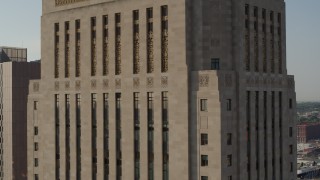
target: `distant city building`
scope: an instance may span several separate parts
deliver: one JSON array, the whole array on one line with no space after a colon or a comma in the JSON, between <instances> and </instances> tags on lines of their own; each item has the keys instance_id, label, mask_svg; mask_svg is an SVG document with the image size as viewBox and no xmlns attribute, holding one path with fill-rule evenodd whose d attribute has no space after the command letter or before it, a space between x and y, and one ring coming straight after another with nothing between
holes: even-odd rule
<instances>
[{"instance_id":1,"label":"distant city building","mask_svg":"<svg viewBox=\"0 0 320 180\"><path fill-rule=\"evenodd\" d=\"M0 63L3 62L27 62L27 49L25 48L10 47L0 46Z\"/></svg>"},{"instance_id":2,"label":"distant city building","mask_svg":"<svg viewBox=\"0 0 320 180\"><path fill-rule=\"evenodd\" d=\"M29 86L30 90L28 105L28 178L38 180L178 180L289 180L296 179L296 102L294 77L287 74L286 57L286 21L284 0L50 0L43 0L42 29L42 73L41 80L32 81Z\"/></svg>"},{"instance_id":3,"label":"distant city building","mask_svg":"<svg viewBox=\"0 0 320 180\"><path fill-rule=\"evenodd\" d=\"M1 56L0 71L0 179L7 180L27 180L27 105L28 85L30 79L40 79L40 63L28 62L26 58L27 50L19 48L7 48L0 47Z\"/></svg>"},{"instance_id":4,"label":"distant city building","mask_svg":"<svg viewBox=\"0 0 320 180\"><path fill-rule=\"evenodd\" d=\"M306 143L310 141L311 140L319 140L320 138L320 123L307 123L303 124L297 125L297 142L300 143Z\"/></svg>"}]
</instances>

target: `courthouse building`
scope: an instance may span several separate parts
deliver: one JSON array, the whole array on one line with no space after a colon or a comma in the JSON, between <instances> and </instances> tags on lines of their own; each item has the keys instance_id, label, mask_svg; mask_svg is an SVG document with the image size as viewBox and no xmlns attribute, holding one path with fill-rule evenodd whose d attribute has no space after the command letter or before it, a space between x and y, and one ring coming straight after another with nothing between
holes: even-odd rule
<instances>
[{"instance_id":1,"label":"courthouse building","mask_svg":"<svg viewBox=\"0 0 320 180\"><path fill-rule=\"evenodd\" d=\"M42 19L42 75L40 80L31 82L28 109L28 178L38 180L90 180L132 180L227 180L266 179L271 180L296 179L295 93L293 76L287 75L286 54L285 4L283 0L73 0L43 0Z\"/></svg>"},{"instance_id":2,"label":"courthouse building","mask_svg":"<svg viewBox=\"0 0 320 180\"><path fill-rule=\"evenodd\" d=\"M40 79L40 63L36 62L27 62L27 49L23 48L9 47L0 47L0 180L27 180L27 107L28 87L30 79Z\"/></svg>"}]
</instances>

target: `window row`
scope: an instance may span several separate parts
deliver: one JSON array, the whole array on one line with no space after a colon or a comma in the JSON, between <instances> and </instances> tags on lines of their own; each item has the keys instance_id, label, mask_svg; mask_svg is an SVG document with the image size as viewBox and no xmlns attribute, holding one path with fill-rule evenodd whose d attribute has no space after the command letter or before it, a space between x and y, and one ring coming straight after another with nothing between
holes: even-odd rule
<instances>
[{"instance_id":1,"label":"window row","mask_svg":"<svg viewBox=\"0 0 320 180\"><path fill-rule=\"evenodd\" d=\"M147 26L145 35L140 35L140 16L139 10L134 10L132 14L133 26L132 25L133 37L133 52L132 56L133 62L133 74L139 74L141 65L140 62L140 37L145 36L146 37L147 57L147 66L146 73L154 73L154 35L153 12L153 8L146 8L146 24ZM121 27L122 19L121 13L116 13L114 16L115 28L114 35L115 39L114 48L115 46L114 56L115 68L109 66L110 47L109 39L110 35L109 30L109 19L111 16L107 15L103 16L102 38L103 44L102 43L103 48L102 69L102 75L104 76L108 75L110 69L115 69L115 75L120 75L122 72L122 45L123 47L122 38L122 25ZM54 77L59 79L60 75L59 71L60 65L60 54L64 53L64 78L70 78L70 36L74 33L70 33L70 22L68 21L64 23L65 30L62 34L60 31L60 24L55 22L54 31ZM168 6L166 5L160 7L161 15L161 27L160 31L161 47L161 66L160 71L164 73L168 72L169 63L168 60ZM91 43L90 42L91 49L90 53L91 65L91 76L97 76L97 54L97 17L91 17L90 29L91 29L90 35ZM75 20L75 30L74 34L75 38L75 77L80 77L81 73L81 29L80 20ZM64 38L64 52L60 52L60 38L63 34Z\"/></svg>"}]
</instances>

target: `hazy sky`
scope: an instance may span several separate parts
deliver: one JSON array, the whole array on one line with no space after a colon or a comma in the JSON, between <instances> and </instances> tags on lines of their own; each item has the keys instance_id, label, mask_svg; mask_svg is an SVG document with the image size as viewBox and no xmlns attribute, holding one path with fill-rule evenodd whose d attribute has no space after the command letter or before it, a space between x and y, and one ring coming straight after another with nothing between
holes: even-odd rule
<instances>
[{"instance_id":1,"label":"hazy sky","mask_svg":"<svg viewBox=\"0 0 320 180\"><path fill-rule=\"evenodd\" d=\"M297 98L300 101L320 101L320 13L319 9L320 5L320 0L286 0L287 12L287 57L288 73L295 75ZM40 59L40 27L41 5L41 0L9 0L1 2L0 11L1 22L0 31L0 46L20 46L28 48L28 59L31 60Z\"/></svg>"}]
</instances>

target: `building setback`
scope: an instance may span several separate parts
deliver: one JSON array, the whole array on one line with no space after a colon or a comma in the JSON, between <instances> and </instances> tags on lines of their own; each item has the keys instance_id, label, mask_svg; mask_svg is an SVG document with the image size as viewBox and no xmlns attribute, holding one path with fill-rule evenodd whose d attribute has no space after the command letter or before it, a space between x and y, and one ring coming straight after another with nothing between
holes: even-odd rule
<instances>
[{"instance_id":1,"label":"building setback","mask_svg":"<svg viewBox=\"0 0 320 180\"><path fill-rule=\"evenodd\" d=\"M28 157L35 157L28 160L28 178L33 179L72 179L151 180L155 179L172 180L197 180L266 179L271 180L296 179L295 94L293 76L287 75L286 56L285 4L283 0L204 0L200 1L184 0L161 0L156 1L144 0L57 0L43 2L42 29L42 79L31 83L28 108L28 135L29 140ZM34 143L39 143L39 149L34 152ZM34 128L39 129L38 134L34 135ZM35 167L35 158L39 161ZM37 110L33 105L38 103Z\"/></svg>"},{"instance_id":2,"label":"building setback","mask_svg":"<svg viewBox=\"0 0 320 180\"><path fill-rule=\"evenodd\" d=\"M40 79L40 63L31 62L27 62L26 55L28 49L5 47L0 47L0 57L7 57L1 59L0 68L0 179L25 180L27 179L27 105L28 85L30 79Z\"/></svg>"}]
</instances>

